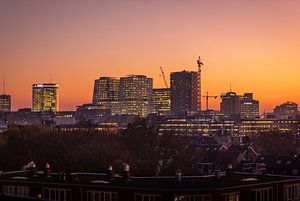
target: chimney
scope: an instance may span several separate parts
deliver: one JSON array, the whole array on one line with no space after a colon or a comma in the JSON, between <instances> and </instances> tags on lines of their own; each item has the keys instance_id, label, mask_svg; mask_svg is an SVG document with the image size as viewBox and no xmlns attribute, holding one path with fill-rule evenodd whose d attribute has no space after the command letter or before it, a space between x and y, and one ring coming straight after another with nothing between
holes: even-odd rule
<instances>
[{"instance_id":1,"label":"chimney","mask_svg":"<svg viewBox=\"0 0 300 201\"><path fill-rule=\"evenodd\" d=\"M232 166L233 165L229 164L227 169L226 170L226 176L228 177L232 177L234 175L234 171Z\"/></svg>"},{"instance_id":2,"label":"chimney","mask_svg":"<svg viewBox=\"0 0 300 201\"><path fill-rule=\"evenodd\" d=\"M44 173L43 171L44 175L44 176L49 177L51 177L51 168L49 164L50 163L46 163L45 167L44 168Z\"/></svg>"},{"instance_id":3,"label":"chimney","mask_svg":"<svg viewBox=\"0 0 300 201\"><path fill-rule=\"evenodd\" d=\"M176 170L176 171L175 175L176 179L177 182L181 182L182 180L182 175L181 170Z\"/></svg>"},{"instance_id":4,"label":"chimney","mask_svg":"<svg viewBox=\"0 0 300 201\"><path fill-rule=\"evenodd\" d=\"M123 180L126 181L126 182L131 180L130 167L128 164L124 163L123 164Z\"/></svg>"},{"instance_id":5,"label":"chimney","mask_svg":"<svg viewBox=\"0 0 300 201\"><path fill-rule=\"evenodd\" d=\"M114 180L114 173L112 165L110 164L107 169L107 178L109 181Z\"/></svg>"},{"instance_id":6,"label":"chimney","mask_svg":"<svg viewBox=\"0 0 300 201\"><path fill-rule=\"evenodd\" d=\"M215 177L218 179L222 178L221 177L221 171L220 170L216 170L215 173Z\"/></svg>"},{"instance_id":7,"label":"chimney","mask_svg":"<svg viewBox=\"0 0 300 201\"><path fill-rule=\"evenodd\" d=\"M28 165L28 167L29 175L34 177L37 176L37 172L36 163L35 165L34 161L31 161Z\"/></svg>"}]
</instances>

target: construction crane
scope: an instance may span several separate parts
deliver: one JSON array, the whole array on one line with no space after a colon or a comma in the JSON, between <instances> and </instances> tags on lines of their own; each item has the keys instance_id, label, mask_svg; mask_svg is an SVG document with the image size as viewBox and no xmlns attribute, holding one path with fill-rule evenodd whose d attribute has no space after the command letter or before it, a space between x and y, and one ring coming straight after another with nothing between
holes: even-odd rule
<instances>
[{"instance_id":1,"label":"construction crane","mask_svg":"<svg viewBox=\"0 0 300 201\"><path fill-rule=\"evenodd\" d=\"M202 96L205 98L206 98L206 108L207 112L209 108L209 98L214 98L215 99L219 96L209 96L208 92L205 93L207 94Z\"/></svg>"},{"instance_id":2,"label":"construction crane","mask_svg":"<svg viewBox=\"0 0 300 201\"><path fill-rule=\"evenodd\" d=\"M204 66L204 64L201 59L199 55L198 61L197 59L198 69L198 79L199 91L198 91L201 97L201 92L202 94L201 89L201 69L202 71L201 67L203 64ZM199 110L201 113L201 108L202 102L200 97L199 102Z\"/></svg>"},{"instance_id":3,"label":"construction crane","mask_svg":"<svg viewBox=\"0 0 300 201\"><path fill-rule=\"evenodd\" d=\"M162 75L166 88L169 88L167 82L164 72L162 67L160 67L160 68Z\"/></svg>"}]
</instances>

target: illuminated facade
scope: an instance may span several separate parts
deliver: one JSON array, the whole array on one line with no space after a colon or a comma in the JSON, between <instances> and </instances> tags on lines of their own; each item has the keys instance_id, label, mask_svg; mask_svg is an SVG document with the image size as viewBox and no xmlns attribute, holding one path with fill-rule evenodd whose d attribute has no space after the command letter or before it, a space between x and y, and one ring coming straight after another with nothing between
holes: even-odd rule
<instances>
[{"instance_id":1,"label":"illuminated facade","mask_svg":"<svg viewBox=\"0 0 300 201\"><path fill-rule=\"evenodd\" d=\"M193 117L189 118L169 118L160 124L158 130L160 134L167 133L171 133L175 135L186 136L217 136L215 135L222 136L233 135L238 134L239 129L238 125L236 125L234 121L231 120L215 121L213 117L212 118L202 117L204 118L198 117L195 118Z\"/></svg>"},{"instance_id":2,"label":"illuminated facade","mask_svg":"<svg viewBox=\"0 0 300 201\"><path fill-rule=\"evenodd\" d=\"M11 96L9 95L3 94L1 95L0 96L0 112L10 112L11 110Z\"/></svg>"},{"instance_id":3,"label":"illuminated facade","mask_svg":"<svg viewBox=\"0 0 300 201\"><path fill-rule=\"evenodd\" d=\"M252 119L259 118L259 101L253 99L253 94L251 93L245 93L244 96L240 96L240 101L241 99L240 105L241 119Z\"/></svg>"},{"instance_id":4,"label":"illuminated facade","mask_svg":"<svg viewBox=\"0 0 300 201\"><path fill-rule=\"evenodd\" d=\"M198 73L193 71L189 72L187 71L184 71L180 72L175 72L171 73L171 113L174 114L183 114L187 113L200 111L200 101L199 86Z\"/></svg>"},{"instance_id":5,"label":"illuminated facade","mask_svg":"<svg viewBox=\"0 0 300 201\"><path fill-rule=\"evenodd\" d=\"M169 115L170 113L171 102L170 101L170 88L160 88L156 89L153 89L153 104L154 112L159 115Z\"/></svg>"},{"instance_id":6,"label":"illuminated facade","mask_svg":"<svg viewBox=\"0 0 300 201\"><path fill-rule=\"evenodd\" d=\"M57 112L59 109L59 96L58 91L59 85L57 84L52 83L49 83L45 84L33 84L32 87L32 110L35 112L41 112L50 111Z\"/></svg>"},{"instance_id":7,"label":"illuminated facade","mask_svg":"<svg viewBox=\"0 0 300 201\"><path fill-rule=\"evenodd\" d=\"M233 92L229 92L221 96L222 101L220 105L221 111L224 114L232 118L247 119L252 119L259 118L259 101L253 99L253 94L251 93L246 93L243 95L237 95L237 94Z\"/></svg>"},{"instance_id":8,"label":"illuminated facade","mask_svg":"<svg viewBox=\"0 0 300 201\"><path fill-rule=\"evenodd\" d=\"M288 120L268 119L257 119L255 120L242 120L239 126L239 130L240 134L247 135L265 133L272 132L291 133L300 134L300 120Z\"/></svg>"},{"instance_id":9,"label":"illuminated facade","mask_svg":"<svg viewBox=\"0 0 300 201\"><path fill-rule=\"evenodd\" d=\"M276 106L276 108L274 110L274 114L276 118L281 119L294 119L299 113L298 109L298 105L296 103L290 102L286 102L286 103L279 105L281 106Z\"/></svg>"},{"instance_id":10,"label":"illuminated facade","mask_svg":"<svg viewBox=\"0 0 300 201\"><path fill-rule=\"evenodd\" d=\"M121 113L121 107L119 99L119 96L120 80L116 78L112 77L99 77L101 78L95 80L94 87L93 99L92 103L96 105L100 105L105 109L110 109L112 114L113 115Z\"/></svg>"},{"instance_id":11,"label":"illuminated facade","mask_svg":"<svg viewBox=\"0 0 300 201\"><path fill-rule=\"evenodd\" d=\"M146 76L142 75L128 75L130 76L120 78L120 88L119 99L121 102L121 114L138 115L144 117L153 112L153 105L152 101L153 89L153 79L151 78L147 78Z\"/></svg>"}]
</instances>

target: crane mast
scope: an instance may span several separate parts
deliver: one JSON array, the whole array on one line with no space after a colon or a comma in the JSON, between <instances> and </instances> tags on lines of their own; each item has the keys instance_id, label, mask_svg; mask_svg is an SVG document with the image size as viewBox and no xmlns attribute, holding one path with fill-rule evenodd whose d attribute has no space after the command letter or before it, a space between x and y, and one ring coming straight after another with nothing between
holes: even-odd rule
<instances>
[{"instance_id":1,"label":"crane mast","mask_svg":"<svg viewBox=\"0 0 300 201\"><path fill-rule=\"evenodd\" d=\"M204 65L204 64L201 59L199 55L199 59L197 60L198 68L198 78L199 92L198 90L199 96L199 104L198 108L199 106L199 110L201 113L201 66Z\"/></svg>"},{"instance_id":2,"label":"crane mast","mask_svg":"<svg viewBox=\"0 0 300 201\"><path fill-rule=\"evenodd\" d=\"M162 67L160 67L160 68L164 82L166 88L169 88L167 82L164 72Z\"/></svg>"},{"instance_id":3,"label":"crane mast","mask_svg":"<svg viewBox=\"0 0 300 201\"><path fill-rule=\"evenodd\" d=\"M209 96L208 92L205 93L207 94L203 96L206 100L206 108L207 112L209 109L209 98L214 98L215 99L219 96Z\"/></svg>"}]
</instances>

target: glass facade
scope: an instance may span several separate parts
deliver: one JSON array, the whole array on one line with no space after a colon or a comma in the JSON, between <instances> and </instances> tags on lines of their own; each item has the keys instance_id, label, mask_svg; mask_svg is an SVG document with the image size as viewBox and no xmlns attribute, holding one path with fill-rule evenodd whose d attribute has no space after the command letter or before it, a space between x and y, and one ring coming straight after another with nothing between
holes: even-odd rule
<instances>
[{"instance_id":1,"label":"glass facade","mask_svg":"<svg viewBox=\"0 0 300 201\"><path fill-rule=\"evenodd\" d=\"M147 78L146 76L142 75L128 75L130 76L120 78L120 88L119 99L121 102L121 113L124 114L134 115L138 115L142 117L146 117L149 114L153 113L153 79L151 78Z\"/></svg>"},{"instance_id":2,"label":"glass facade","mask_svg":"<svg viewBox=\"0 0 300 201\"><path fill-rule=\"evenodd\" d=\"M10 95L2 94L4 95L0 95L0 112L10 112L11 110L11 97Z\"/></svg>"},{"instance_id":3,"label":"glass facade","mask_svg":"<svg viewBox=\"0 0 300 201\"><path fill-rule=\"evenodd\" d=\"M153 104L154 112L159 115L169 115L170 113L171 102L170 99L170 89L168 88L160 88L158 89L153 89Z\"/></svg>"},{"instance_id":4,"label":"glass facade","mask_svg":"<svg viewBox=\"0 0 300 201\"><path fill-rule=\"evenodd\" d=\"M50 83L51 84L33 84L32 89L32 110L35 112L41 112L50 111L57 112L59 109L59 96L58 91L59 85Z\"/></svg>"}]
</instances>

